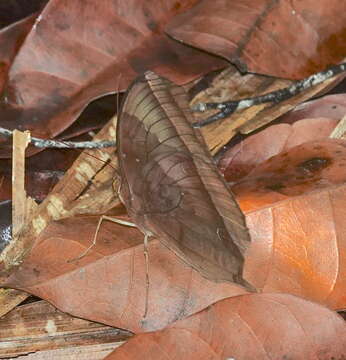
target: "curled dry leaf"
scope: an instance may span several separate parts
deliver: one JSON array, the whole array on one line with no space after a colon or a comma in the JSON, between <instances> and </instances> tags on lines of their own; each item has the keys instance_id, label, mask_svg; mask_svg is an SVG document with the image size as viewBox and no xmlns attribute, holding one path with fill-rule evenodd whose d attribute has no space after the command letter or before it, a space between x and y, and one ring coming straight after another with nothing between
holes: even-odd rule
<instances>
[{"instance_id":1,"label":"curled dry leaf","mask_svg":"<svg viewBox=\"0 0 346 360\"><path fill-rule=\"evenodd\" d=\"M216 360L235 359L239 360L250 359L262 360L277 359L316 360L345 359L346 353L346 324L340 316L321 306L290 295L278 294L251 294L222 300L199 313L177 322L162 331L136 335L109 355L105 360L171 360L175 359L190 360Z\"/></svg>"},{"instance_id":2,"label":"curled dry leaf","mask_svg":"<svg viewBox=\"0 0 346 360\"><path fill-rule=\"evenodd\" d=\"M227 65L224 60L183 45L163 34L163 26L176 14L189 8L195 4L197 0L167 0L159 3L146 0L113 1L51 0L40 14L17 55L8 73L8 80L4 89L6 96L2 98L0 105L1 126L10 129L17 128L30 130L34 136L46 138L58 135L72 123L89 101L108 93L125 89L138 74L151 69L180 83L190 81L203 73ZM1 156L8 156L7 149L2 145Z\"/></svg>"},{"instance_id":3,"label":"curled dry leaf","mask_svg":"<svg viewBox=\"0 0 346 360\"><path fill-rule=\"evenodd\" d=\"M5 285L22 289L47 300L63 311L78 316L136 332L151 331L163 328L174 321L201 310L219 300L227 297L247 293L239 286L228 283L216 283L207 280L182 262L173 252L169 250L156 239L149 242L149 271L150 281L147 317L143 319L146 298L145 261L143 254L143 236L139 230L104 221L101 227L96 244L85 257L77 262L71 260L78 257L91 244L99 217L68 218L51 224L36 241L34 246L18 270L7 278Z\"/></svg>"},{"instance_id":4,"label":"curled dry leaf","mask_svg":"<svg viewBox=\"0 0 346 360\"><path fill-rule=\"evenodd\" d=\"M271 126L264 130L247 138L227 151L218 162L218 167L228 182L235 182L240 180L254 169L260 164L271 157L288 150L293 147L310 141L328 138L339 121L328 118L311 118L301 120L296 122L291 125L287 124L280 124Z\"/></svg>"},{"instance_id":5,"label":"curled dry leaf","mask_svg":"<svg viewBox=\"0 0 346 360\"><path fill-rule=\"evenodd\" d=\"M279 1L261 0L254 1L245 0L235 1L213 0L203 0L187 11L177 16L171 21L166 29L169 34L178 40L221 56L236 64L243 70L287 78L302 78L322 70L331 64L336 64L346 57L346 50L344 44L344 24L346 20L346 4L337 0L320 0L317 4L315 0L295 1L283 0Z\"/></svg>"}]
</instances>

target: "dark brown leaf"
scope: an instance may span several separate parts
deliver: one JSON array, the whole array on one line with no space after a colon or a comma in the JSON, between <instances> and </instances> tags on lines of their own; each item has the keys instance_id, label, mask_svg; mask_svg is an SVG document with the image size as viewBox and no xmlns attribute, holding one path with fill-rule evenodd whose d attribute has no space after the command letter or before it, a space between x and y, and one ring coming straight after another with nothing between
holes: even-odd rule
<instances>
[{"instance_id":1,"label":"dark brown leaf","mask_svg":"<svg viewBox=\"0 0 346 360\"><path fill-rule=\"evenodd\" d=\"M166 0L158 3L150 0L130 0L125 2L118 0L91 1L79 0L51 0L41 13L26 39L8 73L8 79L0 105L1 126L10 129L29 129L37 137L54 137L67 128L90 101L107 93L124 90L135 77L148 69L152 69L180 83L189 81L208 71L225 66L225 61L174 41L162 32L163 27L172 17L194 5L197 0ZM9 155L8 149L1 146L1 156Z\"/></svg>"},{"instance_id":2,"label":"dark brown leaf","mask_svg":"<svg viewBox=\"0 0 346 360\"><path fill-rule=\"evenodd\" d=\"M233 1L215 0L203 0L186 12L175 17L169 24L167 30L170 35L179 40L188 44L222 56L245 70L279 77L300 79L322 70L331 64L336 64L346 57L345 39L346 3L336 0L321 0L317 2L313 0L295 1L283 0L279 1L263 0L252 1L248 0Z\"/></svg>"},{"instance_id":3,"label":"dark brown leaf","mask_svg":"<svg viewBox=\"0 0 346 360\"><path fill-rule=\"evenodd\" d=\"M4 85L6 80L8 70L16 54L25 38L27 34L30 30L38 14L34 14L0 31L0 91L2 91ZM4 93L3 96L7 96Z\"/></svg>"},{"instance_id":4,"label":"dark brown leaf","mask_svg":"<svg viewBox=\"0 0 346 360\"><path fill-rule=\"evenodd\" d=\"M190 126L194 120L189 108L186 94L184 89L162 78L151 72L147 73L132 85L122 107L117 130L117 140L121 179L119 195L126 207L130 216L143 233L150 236L154 235L187 263L209 279L216 281L235 281L243 285L247 283L242 279L243 257L250 240L243 216L236 202L218 172L199 132Z\"/></svg>"}]
</instances>

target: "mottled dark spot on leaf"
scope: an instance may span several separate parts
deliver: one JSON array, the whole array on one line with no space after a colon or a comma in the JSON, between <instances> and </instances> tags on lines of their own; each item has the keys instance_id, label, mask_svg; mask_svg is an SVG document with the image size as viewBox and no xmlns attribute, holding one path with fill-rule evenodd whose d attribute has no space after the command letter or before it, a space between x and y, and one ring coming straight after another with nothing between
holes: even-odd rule
<instances>
[{"instance_id":1,"label":"mottled dark spot on leaf","mask_svg":"<svg viewBox=\"0 0 346 360\"><path fill-rule=\"evenodd\" d=\"M328 158L323 158L316 157L309 159L297 165L297 170L306 174L307 175L320 171L325 168L331 164L331 160Z\"/></svg>"},{"instance_id":2,"label":"mottled dark spot on leaf","mask_svg":"<svg viewBox=\"0 0 346 360\"><path fill-rule=\"evenodd\" d=\"M151 21L147 23L148 28L152 31L154 32L158 32L158 25L155 21Z\"/></svg>"},{"instance_id":3,"label":"mottled dark spot on leaf","mask_svg":"<svg viewBox=\"0 0 346 360\"><path fill-rule=\"evenodd\" d=\"M266 186L266 188L270 190L277 191L282 189L285 188L285 187L286 186L281 183L274 183L276 184L271 184Z\"/></svg>"},{"instance_id":4,"label":"mottled dark spot on leaf","mask_svg":"<svg viewBox=\"0 0 346 360\"><path fill-rule=\"evenodd\" d=\"M60 23L61 22L57 23L56 22L55 27L61 31L64 31L69 29L70 28L70 24L62 22Z\"/></svg>"}]
</instances>

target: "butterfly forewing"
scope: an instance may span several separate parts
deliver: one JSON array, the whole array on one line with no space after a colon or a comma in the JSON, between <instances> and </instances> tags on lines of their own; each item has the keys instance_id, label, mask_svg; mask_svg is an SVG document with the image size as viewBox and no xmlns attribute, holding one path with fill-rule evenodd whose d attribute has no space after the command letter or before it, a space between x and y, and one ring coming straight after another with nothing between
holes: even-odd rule
<instances>
[{"instance_id":1,"label":"butterfly forewing","mask_svg":"<svg viewBox=\"0 0 346 360\"><path fill-rule=\"evenodd\" d=\"M210 279L216 281L234 281L243 284L242 273L244 258L244 253L250 241L243 214L216 168L199 131L190 127L194 120L188 106L187 96L184 89L148 71L144 76L136 80L127 93L118 122L117 140L121 175L122 179L119 194L132 219L144 233L154 235L188 264Z\"/></svg>"}]
</instances>

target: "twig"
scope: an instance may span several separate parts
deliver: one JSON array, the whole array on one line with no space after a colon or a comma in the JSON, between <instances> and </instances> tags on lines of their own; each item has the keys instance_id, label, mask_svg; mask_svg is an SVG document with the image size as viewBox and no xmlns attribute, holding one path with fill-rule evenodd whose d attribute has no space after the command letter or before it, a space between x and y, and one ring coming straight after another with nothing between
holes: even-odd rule
<instances>
[{"instance_id":1,"label":"twig","mask_svg":"<svg viewBox=\"0 0 346 360\"><path fill-rule=\"evenodd\" d=\"M255 105L272 102L273 103L278 103L288 99L300 93L333 77L342 72L346 71L346 63L342 63L331 67L327 70L314 74L302 80L298 81L286 88L277 90L264 95L233 101L229 101L221 103L200 103L195 105L192 110L198 112L203 112L207 110L214 109L220 110L221 111L202 121L194 123L192 127L199 128L212 123L218 120L223 119L230 115L234 112L239 110L248 108Z\"/></svg>"},{"instance_id":2,"label":"twig","mask_svg":"<svg viewBox=\"0 0 346 360\"><path fill-rule=\"evenodd\" d=\"M33 145L39 148L68 148L75 149L79 148L96 149L111 147L116 145L116 141L86 141L82 142L62 141L40 139L35 137L31 137L30 141L32 145ZM13 132L9 130L0 127L0 135L8 137L13 137Z\"/></svg>"}]
</instances>

